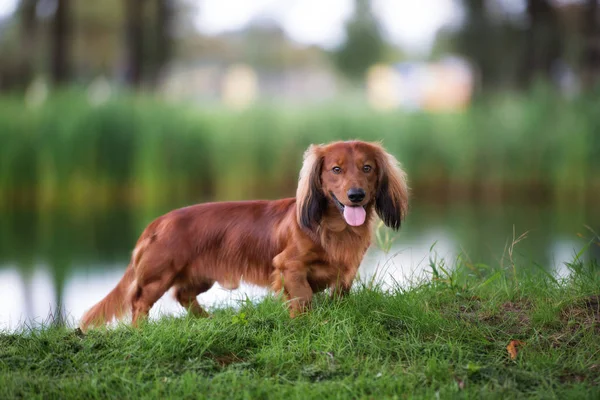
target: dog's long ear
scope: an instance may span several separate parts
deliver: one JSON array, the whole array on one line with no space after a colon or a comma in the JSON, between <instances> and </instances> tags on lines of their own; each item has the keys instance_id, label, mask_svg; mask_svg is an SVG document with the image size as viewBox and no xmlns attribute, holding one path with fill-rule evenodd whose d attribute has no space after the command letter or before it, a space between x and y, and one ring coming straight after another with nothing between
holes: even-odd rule
<instances>
[{"instance_id":1,"label":"dog's long ear","mask_svg":"<svg viewBox=\"0 0 600 400\"><path fill-rule=\"evenodd\" d=\"M312 145L305 151L303 164L300 173L296 196L297 206L297 219L300 226L311 230L315 229L320 222L327 205L327 201L325 196L322 191L321 178L320 176L323 162L322 154L320 153L321 147L316 145Z\"/></svg>"},{"instance_id":2,"label":"dog's long ear","mask_svg":"<svg viewBox=\"0 0 600 400\"><path fill-rule=\"evenodd\" d=\"M398 162L395 157L388 153L380 146L376 144L377 154L376 160L379 173L378 180L378 185L375 204L377 213L385 225L395 230L399 229L402 221L408 210L408 199L409 191L405 172L401 169Z\"/></svg>"}]
</instances>

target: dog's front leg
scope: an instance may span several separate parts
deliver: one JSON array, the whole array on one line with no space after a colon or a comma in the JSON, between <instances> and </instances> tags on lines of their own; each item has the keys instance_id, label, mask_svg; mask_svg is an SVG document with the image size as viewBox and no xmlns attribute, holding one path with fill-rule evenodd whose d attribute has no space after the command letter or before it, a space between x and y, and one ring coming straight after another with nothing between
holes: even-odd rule
<instances>
[{"instance_id":1,"label":"dog's front leg","mask_svg":"<svg viewBox=\"0 0 600 400\"><path fill-rule=\"evenodd\" d=\"M337 283L331 286L331 298L334 299L339 299L343 298L349 294L351 287L351 282L348 286L348 284L341 283Z\"/></svg>"},{"instance_id":2,"label":"dog's front leg","mask_svg":"<svg viewBox=\"0 0 600 400\"><path fill-rule=\"evenodd\" d=\"M356 275L358 267L354 267L346 270L340 273L336 280L331 286L331 298L335 299L339 299L344 297L349 294L352 285Z\"/></svg>"},{"instance_id":3,"label":"dog's front leg","mask_svg":"<svg viewBox=\"0 0 600 400\"><path fill-rule=\"evenodd\" d=\"M300 262L295 261L291 263L290 267L286 268L283 272L284 288L290 299L290 315L293 319L297 315L306 311L310 308L313 292L307 280L307 275L306 270Z\"/></svg>"},{"instance_id":4,"label":"dog's front leg","mask_svg":"<svg viewBox=\"0 0 600 400\"><path fill-rule=\"evenodd\" d=\"M340 284L336 284L331 287L331 298L334 299L340 299L348 295L350 291L351 286Z\"/></svg>"},{"instance_id":5,"label":"dog's front leg","mask_svg":"<svg viewBox=\"0 0 600 400\"><path fill-rule=\"evenodd\" d=\"M285 293L289 299L290 315L292 318L306 311L310 308L313 292L307 280L307 271L303 263L295 260L293 261L288 260L288 261L283 262L279 269Z\"/></svg>"},{"instance_id":6,"label":"dog's front leg","mask_svg":"<svg viewBox=\"0 0 600 400\"><path fill-rule=\"evenodd\" d=\"M316 257L310 252L303 252L302 256L298 255L298 249L291 247L278 254L273 260L273 265L275 268L275 281L272 287L277 291L283 288L285 294L289 301L290 315L293 318L309 309L312 301L313 291L308 281L308 272L307 265Z\"/></svg>"}]
</instances>

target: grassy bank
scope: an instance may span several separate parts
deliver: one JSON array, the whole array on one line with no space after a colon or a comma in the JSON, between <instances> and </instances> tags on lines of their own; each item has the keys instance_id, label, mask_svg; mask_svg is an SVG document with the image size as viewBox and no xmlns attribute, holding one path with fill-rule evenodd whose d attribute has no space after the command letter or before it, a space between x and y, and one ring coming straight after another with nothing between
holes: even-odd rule
<instances>
[{"instance_id":1,"label":"grassy bank","mask_svg":"<svg viewBox=\"0 0 600 400\"><path fill-rule=\"evenodd\" d=\"M591 399L600 397L600 276L598 266L576 262L570 265L570 278L559 281L542 272L525 275L513 269L493 270L483 266L463 265L447 275L438 265L432 269L432 279L408 289L386 293L370 285L357 285L350 297L338 302L319 295L311 313L293 320L289 319L282 304L271 297L258 304L244 303L237 309L217 309L211 319L165 318L137 329L125 328L92 331L85 336L72 330L59 328L0 335L0 398L299 398L491 398L558 398ZM514 339L521 342L512 358L507 347Z\"/></svg>"},{"instance_id":2,"label":"grassy bank","mask_svg":"<svg viewBox=\"0 0 600 400\"><path fill-rule=\"evenodd\" d=\"M360 104L338 103L316 107L264 105L239 113L212 105L169 104L147 97L117 96L102 105L92 105L83 93L66 92L52 95L44 104L32 108L19 98L0 98L0 206L49 206L57 204L86 207L126 201L159 204L178 198L223 198L272 197L293 194L303 151L308 144L343 139L383 140L387 148L402 161L420 198L479 197L494 199L516 192L563 199L572 207L600 192L600 116L598 99L563 100L548 93L534 93L526 97L494 98L459 114L439 115L399 112L380 114Z\"/></svg>"}]
</instances>

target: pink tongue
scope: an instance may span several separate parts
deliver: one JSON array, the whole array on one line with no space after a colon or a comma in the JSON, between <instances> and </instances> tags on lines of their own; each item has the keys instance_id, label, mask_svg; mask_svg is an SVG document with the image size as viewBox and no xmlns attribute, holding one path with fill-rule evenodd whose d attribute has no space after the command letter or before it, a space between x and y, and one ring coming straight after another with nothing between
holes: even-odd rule
<instances>
[{"instance_id":1,"label":"pink tongue","mask_svg":"<svg viewBox=\"0 0 600 400\"><path fill-rule=\"evenodd\" d=\"M347 223L352 226L359 226L363 224L365 220L366 214L365 209L361 206L345 206L343 215Z\"/></svg>"}]
</instances>

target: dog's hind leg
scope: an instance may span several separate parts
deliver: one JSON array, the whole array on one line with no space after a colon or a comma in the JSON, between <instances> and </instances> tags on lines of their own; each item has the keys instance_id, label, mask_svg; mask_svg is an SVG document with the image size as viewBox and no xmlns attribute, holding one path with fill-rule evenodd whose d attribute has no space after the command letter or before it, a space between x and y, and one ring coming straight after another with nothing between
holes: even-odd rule
<instances>
[{"instance_id":1,"label":"dog's hind leg","mask_svg":"<svg viewBox=\"0 0 600 400\"><path fill-rule=\"evenodd\" d=\"M174 298L185 308L186 308L191 315L201 317L208 317L208 313L202 308L198 302L196 297L200 294L209 290L214 285L214 281L206 281L198 284L179 284L175 286Z\"/></svg>"}]
</instances>

